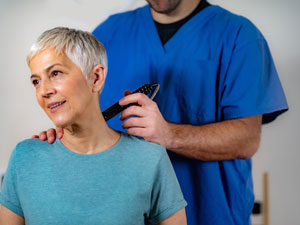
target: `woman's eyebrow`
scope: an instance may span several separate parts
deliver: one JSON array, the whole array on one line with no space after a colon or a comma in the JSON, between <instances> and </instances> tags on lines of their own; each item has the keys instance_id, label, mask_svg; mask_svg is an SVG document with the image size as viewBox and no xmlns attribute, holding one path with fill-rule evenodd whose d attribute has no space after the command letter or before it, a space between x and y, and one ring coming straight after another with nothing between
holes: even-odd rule
<instances>
[{"instance_id":1,"label":"woman's eyebrow","mask_svg":"<svg viewBox=\"0 0 300 225\"><path fill-rule=\"evenodd\" d=\"M49 66L44 70L47 72L53 68L53 67L58 66L63 66L63 65L59 63L55 63L55 64Z\"/></svg>"},{"instance_id":2,"label":"woman's eyebrow","mask_svg":"<svg viewBox=\"0 0 300 225\"><path fill-rule=\"evenodd\" d=\"M30 77L30 79L36 78L40 77L38 76L34 74L33 73Z\"/></svg>"},{"instance_id":3,"label":"woman's eyebrow","mask_svg":"<svg viewBox=\"0 0 300 225\"><path fill-rule=\"evenodd\" d=\"M47 67L46 68L44 71L49 72L49 69L50 71L53 67L58 66L64 66L62 64L58 63L51 65ZM39 77L38 75L32 74L30 78L30 79L34 78Z\"/></svg>"}]
</instances>

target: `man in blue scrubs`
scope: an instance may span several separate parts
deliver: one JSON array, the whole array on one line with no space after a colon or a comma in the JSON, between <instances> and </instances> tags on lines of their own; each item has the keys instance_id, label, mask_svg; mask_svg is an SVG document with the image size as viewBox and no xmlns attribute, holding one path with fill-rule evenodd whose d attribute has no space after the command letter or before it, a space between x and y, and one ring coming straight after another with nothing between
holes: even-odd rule
<instances>
[{"instance_id":1,"label":"man in blue scrubs","mask_svg":"<svg viewBox=\"0 0 300 225\"><path fill-rule=\"evenodd\" d=\"M211 5L204 0L147 0L149 5L135 10L111 16L96 28L93 33L104 45L108 53L109 69L101 101L101 108L105 109L123 97L123 89L133 90L145 83L159 83L161 87L154 102L142 94L128 95L118 102L122 105L137 103L123 111L120 118L114 118L107 124L116 129L126 129L129 134L140 136L149 141L163 145L167 148L187 203L187 219L189 225L200 225L250 224L250 217L254 200L251 170L251 158L258 149L262 123L270 122L288 108L286 100L266 41L258 29L248 19L233 14L220 7ZM58 138L62 135L59 131Z\"/></svg>"}]
</instances>

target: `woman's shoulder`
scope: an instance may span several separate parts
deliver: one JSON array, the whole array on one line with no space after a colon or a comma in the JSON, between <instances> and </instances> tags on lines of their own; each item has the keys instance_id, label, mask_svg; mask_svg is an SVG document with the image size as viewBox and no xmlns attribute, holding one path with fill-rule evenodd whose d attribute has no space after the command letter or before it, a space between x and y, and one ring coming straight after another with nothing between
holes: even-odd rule
<instances>
[{"instance_id":1,"label":"woman's shoulder","mask_svg":"<svg viewBox=\"0 0 300 225\"><path fill-rule=\"evenodd\" d=\"M38 147L51 145L46 141L41 141L37 138L29 138L31 139L26 139L21 141L17 144L17 148L33 148Z\"/></svg>"},{"instance_id":2,"label":"woman's shoulder","mask_svg":"<svg viewBox=\"0 0 300 225\"><path fill-rule=\"evenodd\" d=\"M20 165L26 165L31 163L32 162L40 160L42 157L40 156L44 156L48 154L46 153L53 150L54 146L50 144L46 141L41 141L38 139L26 139L18 143L12 152L10 158L10 162L11 160L13 164Z\"/></svg>"},{"instance_id":3,"label":"woman's shoulder","mask_svg":"<svg viewBox=\"0 0 300 225\"><path fill-rule=\"evenodd\" d=\"M140 155L141 157L145 157L159 160L162 157L166 154L166 149L162 146L158 144L146 141L147 140L123 133L122 136L122 143L123 141L122 147L128 151L132 152L134 154Z\"/></svg>"},{"instance_id":4,"label":"woman's shoulder","mask_svg":"<svg viewBox=\"0 0 300 225\"><path fill-rule=\"evenodd\" d=\"M53 148L53 145L50 144L46 141L41 141L37 138L32 138L30 139L26 139L22 141L17 144L14 151L19 155L20 154L26 154L28 155L30 153L34 154L37 152L42 152L49 149L49 148Z\"/></svg>"}]
</instances>

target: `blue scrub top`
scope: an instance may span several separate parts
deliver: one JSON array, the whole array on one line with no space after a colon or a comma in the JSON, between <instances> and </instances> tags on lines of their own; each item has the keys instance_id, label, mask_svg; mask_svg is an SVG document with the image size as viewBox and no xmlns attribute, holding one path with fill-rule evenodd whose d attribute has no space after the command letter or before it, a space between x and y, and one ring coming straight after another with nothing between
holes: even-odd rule
<instances>
[{"instance_id":1,"label":"blue scrub top","mask_svg":"<svg viewBox=\"0 0 300 225\"><path fill-rule=\"evenodd\" d=\"M288 108L286 100L266 41L257 28L248 20L243 17L235 15L217 6L209 6L191 19L179 29L173 37L163 46L160 40L152 18L149 5L136 10L111 16L103 23L98 26L93 33L104 45L107 50L109 66L105 87L100 100L101 110L105 109L123 97L123 91L127 89L133 90L145 83L159 83L161 87L155 99L163 116L167 121L182 124L192 124L196 125L207 124L231 119L263 114L274 118ZM170 157L185 197L188 203L187 212L188 225L209 224L249 224L254 200L251 170L251 159L245 160L236 160L204 162L199 160L194 160L169 152ZM107 123L112 127L121 131L121 122L117 116Z\"/></svg>"}]
</instances>

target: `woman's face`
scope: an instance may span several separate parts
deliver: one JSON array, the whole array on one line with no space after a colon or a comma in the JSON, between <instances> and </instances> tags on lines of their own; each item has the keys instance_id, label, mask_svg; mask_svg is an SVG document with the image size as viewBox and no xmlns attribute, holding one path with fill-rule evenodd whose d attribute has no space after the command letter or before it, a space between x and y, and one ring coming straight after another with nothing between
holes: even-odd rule
<instances>
[{"instance_id":1,"label":"woman's face","mask_svg":"<svg viewBox=\"0 0 300 225\"><path fill-rule=\"evenodd\" d=\"M81 70L64 54L57 54L54 49L47 49L42 51L32 58L29 65L32 74L31 76L31 80L36 90L36 95L38 103L57 127L66 127L78 123L86 117L91 109L92 99L92 93L90 85L86 80Z\"/></svg>"}]
</instances>

